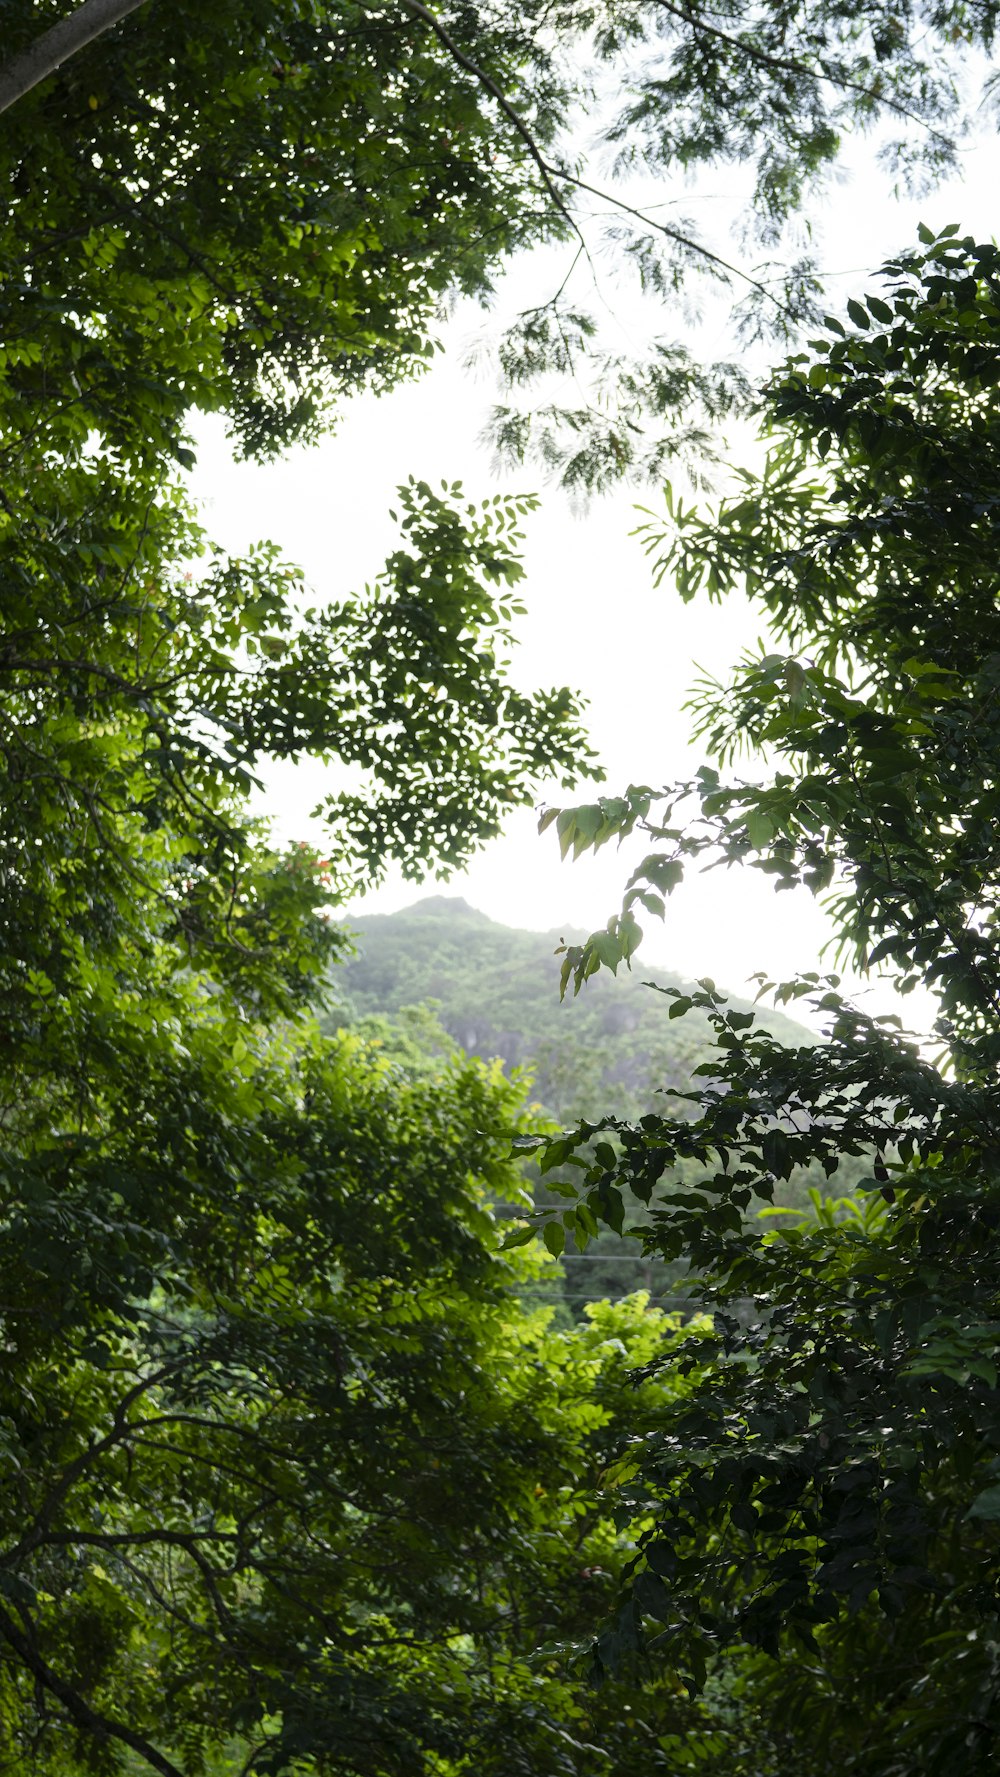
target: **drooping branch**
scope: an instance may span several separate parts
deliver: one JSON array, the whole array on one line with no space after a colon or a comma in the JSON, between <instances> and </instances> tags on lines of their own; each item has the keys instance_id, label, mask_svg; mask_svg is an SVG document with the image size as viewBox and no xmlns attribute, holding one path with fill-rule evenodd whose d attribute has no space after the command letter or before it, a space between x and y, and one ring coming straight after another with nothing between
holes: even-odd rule
<instances>
[{"instance_id":1,"label":"drooping branch","mask_svg":"<svg viewBox=\"0 0 1000 1777\"><path fill-rule=\"evenodd\" d=\"M818 56L811 62L792 57L770 53L748 38L739 38L712 24L703 16L694 14L689 8L669 0L654 0L657 6L691 28L696 34L700 32L724 44L757 65L779 73L787 72L816 79L817 75L832 85L873 100L879 107L896 112L899 116L924 128L946 148L954 148L953 139L937 129L904 102L874 86L855 79L837 62Z\"/></svg>"},{"instance_id":2,"label":"drooping branch","mask_svg":"<svg viewBox=\"0 0 1000 1777\"><path fill-rule=\"evenodd\" d=\"M67 18L60 21L45 32L31 46L0 69L0 112L4 111L59 68L62 64L143 4L145 0L82 0L82 4Z\"/></svg>"}]
</instances>

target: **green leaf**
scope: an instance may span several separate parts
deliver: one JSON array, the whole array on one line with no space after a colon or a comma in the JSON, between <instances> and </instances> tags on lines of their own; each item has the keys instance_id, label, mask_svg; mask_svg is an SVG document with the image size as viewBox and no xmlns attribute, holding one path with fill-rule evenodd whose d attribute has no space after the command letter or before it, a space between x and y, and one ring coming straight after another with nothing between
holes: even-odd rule
<instances>
[{"instance_id":1,"label":"green leaf","mask_svg":"<svg viewBox=\"0 0 1000 1777\"><path fill-rule=\"evenodd\" d=\"M894 314L890 305L879 298L867 294L866 299L867 307L871 315L886 325L891 324L894 318Z\"/></svg>"},{"instance_id":2,"label":"green leaf","mask_svg":"<svg viewBox=\"0 0 1000 1777\"><path fill-rule=\"evenodd\" d=\"M1000 1520L1000 1485L993 1485L980 1492L973 1501L966 1514L967 1518L991 1521Z\"/></svg>"},{"instance_id":3,"label":"green leaf","mask_svg":"<svg viewBox=\"0 0 1000 1777\"><path fill-rule=\"evenodd\" d=\"M555 1257L559 1257L564 1250L566 1235L565 1227L559 1222L551 1221L545 1224L542 1233L544 1243L549 1252Z\"/></svg>"},{"instance_id":4,"label":"green leaf","mask_svg":"<svg viewBox=\"0 0 1000 1777\"><path fill-rule=\"evenodd\" d=\"M754 809L748 811L745 818L747 830L751 843L755 849L762 850L766 848L774 837L775 829L770 817L764 810Z\"/></svg>"},{"instance_id":5,"label":"green leaf","mask_svg":"<svg viewBox=\"0 0 1000 1777\"><path fill-rule=\"evenodd\" d=\"M505 1236L501 1244L501 1251L508 1251L526 1245L536 1237L536 1230L532 1225L517 1227Z\"/></svg>"},{"instance_id":6,"label":"green leaf","mask_svg":"<svg viewBox=\"0 0 1000 1777\"><path fill-rule=\"evenodd\" d=\"M654 853L647 856L636 868L629 879L628 888L644 881L651 883L663 895L668 895L683 880L684 868L681 860Z\"/></svg>"}]
</instances>

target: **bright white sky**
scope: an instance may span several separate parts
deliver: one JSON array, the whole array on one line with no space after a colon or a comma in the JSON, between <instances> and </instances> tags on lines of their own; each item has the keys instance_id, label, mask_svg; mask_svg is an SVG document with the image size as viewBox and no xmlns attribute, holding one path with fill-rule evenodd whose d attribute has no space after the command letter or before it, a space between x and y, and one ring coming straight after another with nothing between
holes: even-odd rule
<instances>
[{"instance_id":1,"label":"bright white sky","mask_svg":"<svg viewBox=\"0 0 1000 1777\"><path fill-rule=\"evenodd\" d=\"M333 598L374 578L396 538L388 513L396 485L410 474L431 481L462 479L469 497L484 498L503 486L544 493L542 510L527 521L525 604L513 677L521 687L569 683L589 699L589 731L608 773L605 794L631 782L665 783L689 775L703 760L687 740L689 720L681 708L699 664L719 673L760 635L760 623L742 603L683 605L666 585L657 593L639 543L632 536L638 502L657 508L656 493L618 492L579 515L531 470L496 483L478 437L495 389L463 368L464 351L484 323L480 311L467 307L449 325L446 353L422 381L384 398L358 399L344 411L334 436L266 468L232 462L220 424L199 426L199 464L193 481L210 535L233 552L267 536L302 567L318 601ZM716 871L687 881L670 899L665 927L649 922L642 958L693 976L707 974L737 992L758 968L779 979L816 966L830 929L821 908L806 891L776 895L761 873ZM995 217L995 137L965 155L965 178L917 202L896 202L862 142L845 155L841 179L816 221L822 232L822 264L832 272L828 307L836 309L871 282L869 273L890 253L915 241L919 219L936 230L950 222L990 239ZM631 863L612 850L562 865L553 830L539 839L534 816L526 811L512 818L506 833L445 887L499 922L536 929L601 926L618 907ZM309 837L322 849L322 833L310 813L331 784L319 766L271 770L264 805L280 840ZM390 912L442 887L393 881L349 912ZM536 256L513 273L514 297L536 300L552 290L552 260ZM733 212L738 178L718 173L707 185L717 216ZM868 987L861 1002L879 1012L892 1006L886 987ZM626 328L631 312L624 294L609 284L608 297ZM680 315L650 318L655 330L685 335ZM704 351L721 355L732 349L720 333L699 336ZM911 999L900 1007L909 1021L929 1022L930 1008ZM732 457L746 459L749 440ZM566 800L588 800L587 789Z\"/></svg>"}]
</instances>

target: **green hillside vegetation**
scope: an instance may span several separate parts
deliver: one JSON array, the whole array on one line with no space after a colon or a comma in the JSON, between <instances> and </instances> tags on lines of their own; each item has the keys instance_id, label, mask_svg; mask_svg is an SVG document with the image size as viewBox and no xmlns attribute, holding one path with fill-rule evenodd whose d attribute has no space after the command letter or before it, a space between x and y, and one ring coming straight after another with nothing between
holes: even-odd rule
<instances>
[{"instance_id":1,"label":"green hillside vegetation","mask_svg":"<svg viewBox=\"0 0 1000 1777\"><path fill-rule=\"evenodd\" d=\"M670 1000L655 989L689 987L682 974L646 968L594 976L578 998L559 1001L557 945L580 940L576 931L539 933L500 925L458 897L435 895L395 914L365 916L352 922L358 954L334 968L327 1028L349 1025L380 1041L395 1061L409 1073L434 1072L456 1051L502 1062L506 1073L521 1070L539 1115L563 1126L609 1113L635 1120L662 1104L664 1090L685 1091L696 1083L694 1070L717 1054L706 1018L695 1011L680 1019L669 1018ZM550 1271L536 1290L574 1317L587 1302L644 1289L663 1307L684 1301L683 1269L643 1253L638 1215L630 1239L604 1231L583 1253L566 1252L559 1278ZM757 1016L781 1041L793 1047L816 1043L815 1034L776 1011L757 1006ZM826 1182L819 1168L796 1174L776 1192L776 1201L799 1208L807 1204L809 1188L825 1189ZM534 1182L539 1205L557 1200L537 1173ZM749 1011L751 1002L733 998L733 1009Z\"/></svg>"},{"instance_id":2,"label":"green hillside vegetation","mask_svg":"<svg viewBox=\"0 0 1000 1777\"><path fill-rule=\"evenodd\" d=\"M535 932L500 925L458 897L430 896L397 913L362 917L353 922L359 953L335 970L334 988L344 1022L431 1004L444 1031L465 1053L503 1060L506 1069L530 1069L534 1096L555 1122L564 1123L600 1117L613 1105L617 1115L640 1116L652 1107L658 1089L688 1087L693 1069L714 1052L707 1021L697 1014L671 1021L666 1001L650 986L682 988L691 984L682 975L639 965L635 973L595 976L578 999L559 1001L557 945L581 941L577 931ZM816 1042L812 1033L777 1012L755 1008L767 1027L792 1046ZM751 1003L733 998L732 1007L747 1011Z\"/></svg>"}]
</instances>

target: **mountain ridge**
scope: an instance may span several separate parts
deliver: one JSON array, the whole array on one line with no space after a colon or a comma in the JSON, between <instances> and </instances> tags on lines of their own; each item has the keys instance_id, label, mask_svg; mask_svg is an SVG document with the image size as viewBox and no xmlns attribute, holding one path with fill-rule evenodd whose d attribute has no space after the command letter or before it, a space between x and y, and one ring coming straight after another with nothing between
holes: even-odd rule
<instances>
[{"instance_id":1,"label":"mountain ridge","mask_svg":"<svg viewBox=\"0 0 1000 1777\"><path fill-rule=\"evenodd\" d=\"M394 913L356 916L349 926L359 951L337 967L334 984L344 1021L399 1014L404 1008L431 1003L444 1031L467 1052L534 1071L536 1096L558 1122L613 1113L631 1118L651 1109L660 1087L686 1088L693 1068L713 1051L711 1031L701 1012L670 1020L659 988L689 989L693 982L682 973L653 965L613 977L604 971L590 980L577 998L559 999L557 944L577 942L587 934L574 928L538 932L502 924L458 897L431 894ZM762 1025L793 1045L815 1044L817 1036L783 1015L732 995L728 1001L734 1009L754 1010Z\"/></svg>"}]
</instances>

